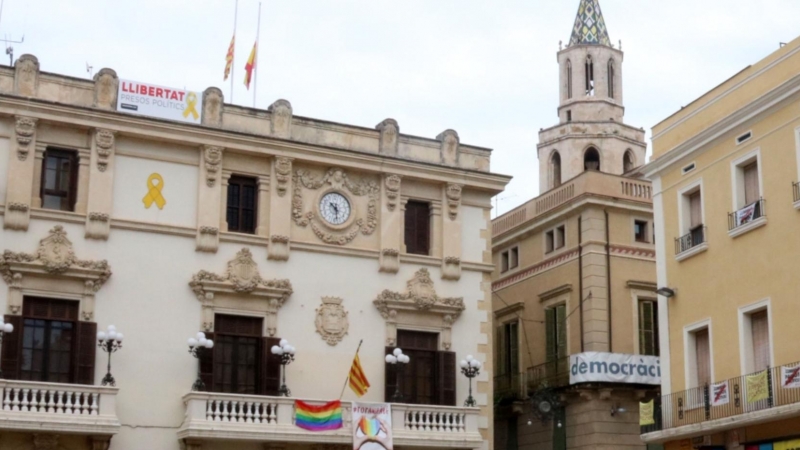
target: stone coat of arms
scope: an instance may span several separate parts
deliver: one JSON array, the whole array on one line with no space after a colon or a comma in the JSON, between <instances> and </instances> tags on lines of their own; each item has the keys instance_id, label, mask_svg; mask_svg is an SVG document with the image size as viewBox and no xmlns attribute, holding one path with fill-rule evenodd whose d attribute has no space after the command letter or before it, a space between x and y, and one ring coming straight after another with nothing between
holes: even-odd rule
<instances>
[{"instance_id":1,"label":"stone coat of arms","mask_svg":"<svg viewBox=\"0 0 800 450\"><path fill-rule=\"evenodd\" d=\"M349 327L348 314L342 305L342 299L334 297L322 297L322 304L316 311L316 316L315 323L317 331L328 344L334 346L340 342L348 332Z\"/></svg>"}]
</instances>

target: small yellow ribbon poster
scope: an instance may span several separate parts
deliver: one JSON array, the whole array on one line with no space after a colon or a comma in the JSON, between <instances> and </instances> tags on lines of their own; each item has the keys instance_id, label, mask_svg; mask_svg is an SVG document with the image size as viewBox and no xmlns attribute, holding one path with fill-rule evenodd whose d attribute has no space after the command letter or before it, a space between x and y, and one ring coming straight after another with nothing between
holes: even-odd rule
<instances>
[{"instance_id":1,"label":"small yellow ribbon poster","mask_svg":"<svg viewBox=\"0 0 800 450\"><path fill-rule=\"evenodd\" d=\"M187 106L184 110L182 114L185 119L191 114L195 121L199 119L199 114L196 108L198 101L197 95L193 92L189 92L186 98L186 102Z\"/></svg>"},{"instance_id":2,"label":"small yellow ribbon poster","mask_svg":"<svg viewBox=\"0 0 800 450\"><path fill-rule=\"evenodd\" d=\"M640 426L653 425L655 424L654 415L654 400L644 403L639 403L640 413Z\"/></svg>"},{"instance_id":3,"label":"small yellow ribbon poster","mask_svg":"<svg viewBox=\"0 0 800 450\"><path fill-rule=\"evenodd\" d=\"M164 184L162 176L157 173L152 173L147 180L147 186L148 192L142 200L147 210L155 203L160 210L167 204L166 200L161 193Z\"/></svg>"},{"instance_id":4,"label":"small yellow ribbon poster","mask_svg":"<svg viewBox=\"0 0 800 450\"><path fill-rule=\"evenodd\" d=\"M747 403L754 403L769 398L768 379L768 371L765 370L757 374L746 376Z\"/></svg>"}]
</instances>

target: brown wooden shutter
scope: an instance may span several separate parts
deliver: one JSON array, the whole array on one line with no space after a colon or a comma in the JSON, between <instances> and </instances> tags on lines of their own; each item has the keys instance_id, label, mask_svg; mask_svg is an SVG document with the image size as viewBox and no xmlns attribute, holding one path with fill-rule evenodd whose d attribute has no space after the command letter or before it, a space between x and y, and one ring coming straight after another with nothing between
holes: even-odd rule
<instances>
[{"instance_id":1,"label":"brown wooden shutter","mask_svg":"<svg viewBox=\"0 0 800 450\"><path fill-rule=\"evenodd\" d=\"M261 395L277 396L281 381L280 375L281 373L281 357L277 355L272 354L271 350L272 346L279 345L281 338L269 337L264 337L262 341L261 388Z\"/></svg>"},{"instance_id":2,"label":"brown wooden shutter","mask_svg":"<svg viewBox=\"0 0 800 450\"><path fill-rule=\"evenodd\" d=\"M4 315L4 322L10 324L14 327L13 333L4 333L2 344L2 357L1 366L4 379L18 380L21 360L21 345L23 329L22 328L23 320L21 316L13 315Z\"/></svg>"},{"instance_id":3,"label":"brown wooden shutter","mask_svg":"<svg viewBox=\"0 0 800 450\"><path fill-rule=\"evenodd\" d=\"M699 190L689 196L690 210L690 228L694 228L702 224L702 211L701 194Z\"/></svg>"},{"instance_id":4,"label":"brown wooden shutter","mask_svg":"<svg viewBox=\"0 0 800 450\"><path fill-rule=\"evenodd\" d=\"M704 386L711 383L710 364L710 346L708 329L706 329L695 332L696 350L696 361L698 386Z\"/></svg>"},{"instance_id":5,"label":"brown wooden shutter","mask_svg":"<svg viewBox=\"0 0 800 450\"><path fill-rule=\"evenodd\" d=\"M745 205L748 205L760 199L760 192L758 178L758 166L755 162L743 168L744 176Z\"/></svg>"},{"instance_id":6,"label":"brown wooden shutter","mask_svg":"<svg viewBox=\"0 0 800 450\"><path fill-rule=\"evenodd\" d=\"M404 229L404 236L406 247L406 252L410 254L419 254L428 255L430 244L430 218L429 205L423 202L409 201L406 206Z\"/></svg>"},{"instance_id":7,"label":"brown wooden shutter","mask_svg":"<svg viewBox=\"0 0 800 450\"><path fill-rule=\"evenodd\" d=\"M507 324L509 330L508 334L509 372L513 375L517 375L519 372L519 353L518 322Z\"/></svg>"},{"instance_id":8,"label":"brown wooden shutter","mask_svg":"<svg viewBox=\"0 0 800 450\"><path fill-rule=\"evenodd\" d=\"M396 370L390 367L390 364L384 364L385 372L385 387L384 402L390 402L397 387L397 381ZM392 354L394 347L385 347L384 355ZM412 375L407 375L408 378Z\"/></svg>"},{"instance_id":9,"label":"brown wooden shutter","mask_svg":"<svg viewBox=\"0 0 800 450\"><path fill-rule=\"evenodd\" d=\"M768 315L766 310L750 314L751 324L753 355L753 371L761 371L767 369L770 364L770 353L769 330Z\"/></svg>"},{"instance_id":10,"label":"brown wooden shutter","mask_svg":"<svg viewBox=\"0 0 800 450\"><path fill-rule=\"evenodd\" d=\"M95 377L95 367L97 343L97 324L93 322L82 322L80 321L76 323L76 342L73 356L74 384L94 385Z\"/></svg>"},{"instance_id":11,"label":"brown wooden shutter","mask_svg":"<svg viewBox=\"0 0 800 450\"><path fill-rule=\"evenodd\" d=\"M436 354L436 361L437 387L436 392L438 404L444 406L456 406L456 356L455 352L438 351Z\"/></svg>"},{"instance_id":12,"label":"brown wooden shutter","mask_svg":"<svg viewBox=\"0 0 800 450\"><path fill-rule=\"evenodd\" d=\"M205 386L205 390L208 392L214 392L214 356L217 351L218 347L215 347L211 349L203 348L199 349L199 375ZM205 334L207 339L215 341L215 337L213 332L206 332Z\"/></svg>"}]
</instances>

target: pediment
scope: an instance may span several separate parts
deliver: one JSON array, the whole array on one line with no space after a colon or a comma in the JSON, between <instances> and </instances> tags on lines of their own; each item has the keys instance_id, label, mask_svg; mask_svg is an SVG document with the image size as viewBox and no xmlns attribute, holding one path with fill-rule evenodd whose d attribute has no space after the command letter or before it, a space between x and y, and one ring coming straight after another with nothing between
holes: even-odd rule
<instances>
[{"instance_id":1,"label":"pediment","mask_svg":"<svg viewBox=\"0 0 800 450\"><path fill-rule=\"evenodd\" d=\"M266 297L277 300L280 307L293 292L289 279L265 279L261 277L257 264L254 260L249 249L243 247L233 259L228 262L224 272L220 274L203 270L193 275L189 285L201 301L205 300L208 293L223 293L247 295Z\"/></svg>"}]
</instances>

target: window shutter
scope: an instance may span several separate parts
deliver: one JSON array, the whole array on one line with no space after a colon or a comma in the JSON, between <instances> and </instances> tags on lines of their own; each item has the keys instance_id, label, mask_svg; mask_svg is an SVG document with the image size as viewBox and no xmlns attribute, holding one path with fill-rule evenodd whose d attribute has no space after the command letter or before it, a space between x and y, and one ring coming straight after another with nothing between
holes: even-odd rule
<instances>
[{"instance_id":1,"label":"window shutter","mask_svg":"<svg viewBox=\"0 0 800 450\"><path fill-rule=\"evenodd\" d=\"M696 350L696 361L698 386L704 386L710 384L710 357L709 336L708 329L706 329L695 332Z\"/></svg>"},{"instance_id":2,"label":"window shutter","mask_svg":"<svg viewBox=\"0 0 800 450\"><path fill-rule=\"evenodd\" d=\"M551 308L545 310L546 340L545 338L546 348L546 361L548 362L553 361L556 357L555 328L555 309Z\"/></svg>"},{"instance_id":3,"label":"window shutter","mask_svg":"<svg viewBox=\"0 0 800 450\"><path fill-rule=\"evenodd\" d=\"M556 308L557 330L557 353L556 357L559 359L563 358L567 356L567 343L566 320L566 305L560 305Z\"/></svg>"},{"instance_id":4,"label":"window shutter","mask_svg":"<svg viewBox=\"0 0 800 450\"><path fill-rule=\"evenodd\" d=\"M76 343L75 350L73 357L74 382L77 384L94 385L96 351L97 347L97 324L93 322L83 322L79 321L77 324Z\"/></svg>"},{"instance_id":5,"label":"window shutter","mask_svg":"<svg viewBox=\"0 0 800 450\"><path fill-rule=\"evenodd\" d=\"M397 382L396 371L391 368L389 364L384 364L385 370L385 391L384 402L390 402L392 398L397 387ZM394 347L385 347L385 356L393 353ZM408 377L412 375L406 375Z\"/></svg>"},{"instance_id":6,"label":"window shutter","mask_svg":"<svg viewBox=\"0 0 800 450\"><path fill-rule=\"evenodd\" d=\"M199 349L199 375L205 386L205 390L208 392L214 392L214 354L222 348L220 346L216 346L210 350L205 348ZM206 338L215 342L216 344L214 333L210 332L206 332Z\"/></svg>"},{"instance_id":7,"label":"window shutter","mask_svg":"<svg viewBox=\"0 0 800 450\"><path fill-rule=\"evenodd\" d=\"M421 254L428 255L430 251L430 216L428 204L420 204L417 210L417 223L416 227L417 233L417 247L420 253Z\"/></svg>"},{"instance_id":8,"label":"window shutter","mask_svg":"<svg viewBox=\"0 0 800 450\"><path fill-rule=\"evenodd\" d=\"M519 353L518 330L518 323L512 323L508 325L509 329L509 334L508 338L509 344L509 372L513 375L517 375L519 372Z\"/></svg>"},{"instance_id":9,"label":"window shutter","mask_svg":"<svg viewBox=\"0 0 800 450\"><path fill-rule=\"evenodd\" d=\"M497 375L503 375L507 373L507 364L506 345L505 325L500 327L496 328L497 341L496 348L498 349L497 356Z\"/></svg>"},{"instance_id":10,"label":"window shutter","mask_svg":"<svg viewBox=\"0 0 800 450\"><path fill-rule=\"evenodd\" d=\"M277 396L280 385L281 357L271 353L272 346L279 345L281 338L269 337L262 338L261 391L261 395Z\"/></svg>"},{"instance_id":11,"label":"window shutter","mask_svg":"<svg viewBox=\"0 0 800 450\"><path fill-rule=\"evenodd\" d=\"M2 358L1 365L3 377L7 379L19 379L20 361L22 331L22 325L23 321L22 316L14 315L4 315L4 322L10 324L14 327L14 331L11 333L4 334L2 344Z\"/></svg>"},{"instance_id":12,"label":"window shutter","mask_svg":"<svg viewBox=\"0 0 800 450\"><path fill-rule=\"evenodd\" d=\"M701 195L700 191L694 193L689 196L690 208L690 228L694 228L702 224L702 216Z\"/></svg>"},{"instance_id":13,"label":"window shutter","mask_svg":"<svg viewBox=\"0 0 800 450\"><path fill-rule=\"evenodd\" d=\"M754 313L750 315L751 322L753 357L753 371L761 371L767 369L770 364L770 351L769 332L768 315L766 310Z\"/></svg>"},{"instance_id":14,"label":"window shutter","mask_svg":"<svg viewBox=\"0 0 800 450\"><path fill-rule=\"evenodd\" d=\"M757 163L753 163L743 168L744 176L745 205L748 205L758 200L760 196L758 178L758 167Z\"/></svg>"},{"instance_id":15,"label":"window shutter","mask_svg":"<svg viewBox=\"0 0 800 450\"><path fill-rule=\"evenodd\" d=\"M450 352L440 351L436 352L437 372L437 390L438 404L444 406L456 406L456 357L455 352Z\"/></svg>"}]
</instances>

